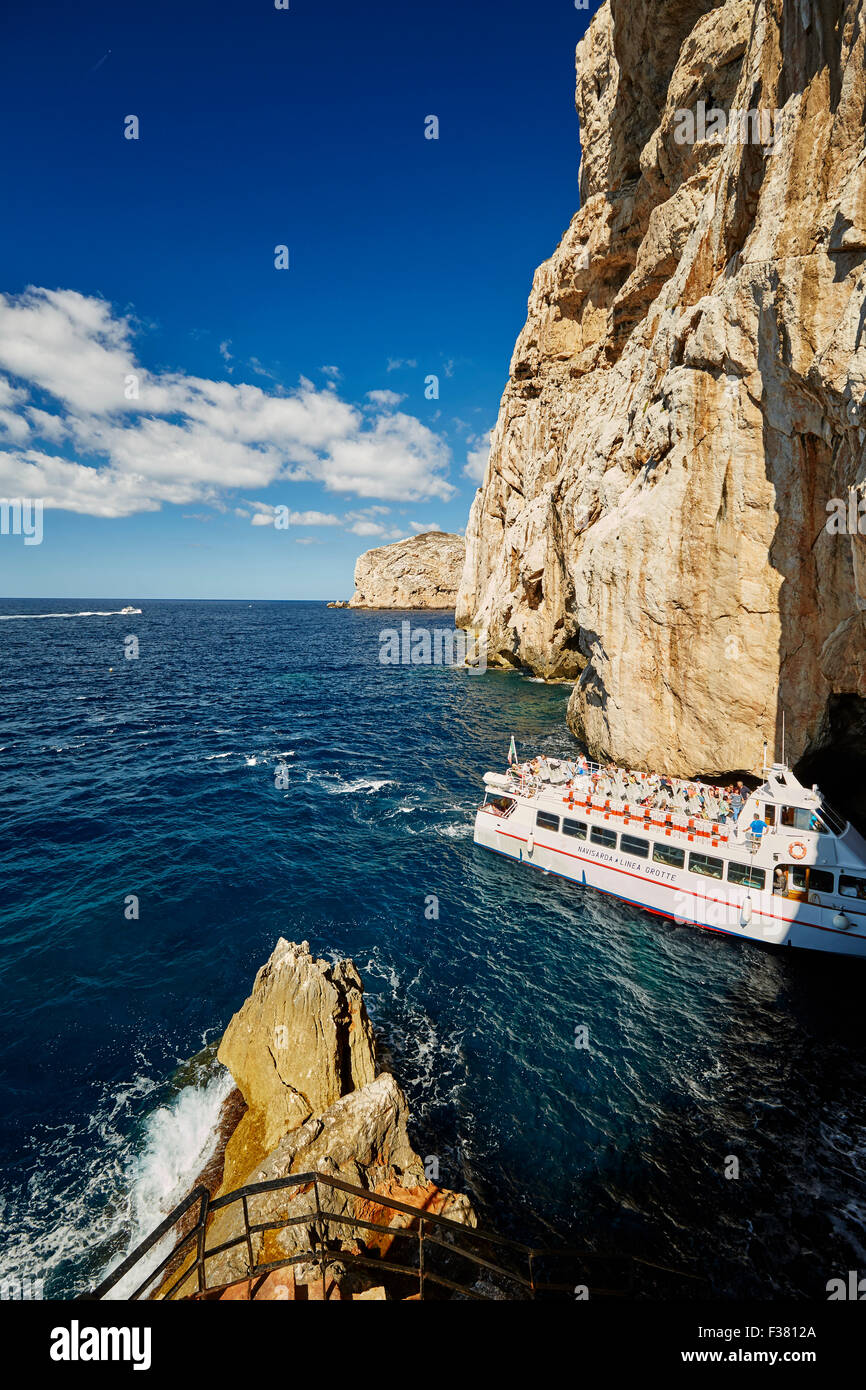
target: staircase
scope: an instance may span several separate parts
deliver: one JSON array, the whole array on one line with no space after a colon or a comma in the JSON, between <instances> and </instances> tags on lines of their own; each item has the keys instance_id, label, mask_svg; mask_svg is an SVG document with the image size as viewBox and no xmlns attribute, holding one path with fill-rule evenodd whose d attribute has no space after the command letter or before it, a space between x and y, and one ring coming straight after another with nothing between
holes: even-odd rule
<instances>
[{"instance_id":1,"label":"staircase","mask_svg":"<svg viewBox=\"0 0 866 1390\"><path fill-rule=\"evenodd\" d=\"M604 1256L587 1250L535 1248L440 1215L433 1201L421 1206L351 1184L331 1174L313 1172L254 1183L215 1198L200 1185L94 1290L82 1297L101 1301L134 1271L139 1281L132 1291L114 1295L130 1300L249 1301L419 1301L448 1298L483 1300L558 1298L573 1300L583 1288L594 1297L622 1297L650 1291L634 1287L636 1266L652 1272L651 1281L669 1274L694 1286L704 1281L632 1257ZM236 1234L214 1243L214 1216L234 1208ZM236 1251L242 1276L221 1277L208 1262ZM266 1220L255 1220L257 1200L278 1192L286 1197ZM302 1249L288 1254L279 1237L296 1227Z\"/></svg>"}]
</instances>

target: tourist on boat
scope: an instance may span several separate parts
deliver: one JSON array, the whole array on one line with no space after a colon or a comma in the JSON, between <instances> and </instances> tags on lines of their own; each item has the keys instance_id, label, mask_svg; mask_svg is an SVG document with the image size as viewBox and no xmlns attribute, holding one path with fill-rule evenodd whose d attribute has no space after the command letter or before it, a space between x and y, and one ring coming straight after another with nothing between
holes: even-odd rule
<instances>
[{"instance_id":1,"label":"tourist on boat","mask_svg":"<svg viewBox=\"0 0 866 1390\"><path fill-rule=\"evenodd\" d=\"M730 802L733 818L737 821L744 805L744 800L741 789L743 783L737 783L730 797Z\"/></svg>"},{"instance_id":2,"label":"tourist on boat","mask_svg":"<svg viewBox=\"0 0 866 1390\"><path fill-rule=\"evenodd\" d=\"M786 869L782 866L777 866L774 871L773 882L773 892L778 895L786 895L788 890L788 874Z\"/></svg>"},{"instance_id":3,"label":"tourist on boat","mask_svg":"<svg viewBox=\"0 0 866 1390\"><path fill-rule=\"evenodd\" d=\"M763 834L770 829L766 821L757 814L749 826L749 832L759 840L762 838Z\"/></svg>"}]
</instances>

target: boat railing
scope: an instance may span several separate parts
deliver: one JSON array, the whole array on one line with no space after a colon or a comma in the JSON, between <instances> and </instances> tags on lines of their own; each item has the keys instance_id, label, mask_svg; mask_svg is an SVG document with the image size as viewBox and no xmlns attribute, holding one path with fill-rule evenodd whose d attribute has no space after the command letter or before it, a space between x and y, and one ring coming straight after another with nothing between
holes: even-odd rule
<instances>
[{"instance_id":1,"label":"boat railing","mask_svg":"<svg viewBox=\"0 0 866 1390\"><path fill-rule=\"evenodd\" d=\"M736 839L736 827L685 812L668 809L658 806L638 806L631 803L607 798L589 798L582 800L577 796L563 798L564 803L570 807L583 809L604 820L619 820L624 826L632 825L636 830L640 828L662 830L666 835L677 834L691 840L696 838L707 839L715 846L727 844Z\"/></svg>"},{"instance_id":2,"label":"boat railing","mask_svg":"<svg viewBox=\"0 0 866 1390\"><path fill-rule=\"evenodd\" d=\"M561 793L563 802L571 808L579 808L607 819L621 819L623 823L653 827L691 839L698 837L709 840L715 845L739 842L736 819L716 820L686 810L667 807L655 803L639 804L614 794L588 793L591 774L609 775L607 769L596 763L585 760L575 777L556 780L534 774L530 777L512 775L515 779L515 789L524 799L535 800L540 794ZM630 776L645 782L648 774L626 772Z\"/></svg>"}]
</instances>

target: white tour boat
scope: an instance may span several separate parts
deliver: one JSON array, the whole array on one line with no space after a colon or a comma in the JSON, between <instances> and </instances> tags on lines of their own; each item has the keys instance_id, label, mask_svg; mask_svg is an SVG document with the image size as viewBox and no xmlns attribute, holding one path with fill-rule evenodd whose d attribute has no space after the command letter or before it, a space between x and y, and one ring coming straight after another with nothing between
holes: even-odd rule
<instances>
[{"instance_id":1,"label":"white tour boat","mask_svg":"<svg viewBox=\"0 0 866 1390\"><path fill-rule=\"evenodd\" d=\"M718 788L697 782L638 773L578 760L538 758L505 772L484 774L486 797L475 818L474 843L569 880L606 892L653 913L684 923L763 943L866 957L866 842L823 798L817 787L806 789L783 762L764 769L765 782L754 791L743 790L743 807L731 806Z\"/></svg>"}]
</instances>

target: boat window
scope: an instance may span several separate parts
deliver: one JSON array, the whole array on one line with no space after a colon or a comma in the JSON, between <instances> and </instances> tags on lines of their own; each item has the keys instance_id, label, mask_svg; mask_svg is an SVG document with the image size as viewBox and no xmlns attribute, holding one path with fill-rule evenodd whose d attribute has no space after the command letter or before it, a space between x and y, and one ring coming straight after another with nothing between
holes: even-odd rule
<instances>
[{"instance_id":1,"label":"boat window","mask_svg":"<svg viewBox=\"0 0 866 1390\"><path fill-rule=\"evenodd\" d=\"M834 893L835 878L834 874L828 871L815 868L811 868L809 872L809 888L813 891L824 893Z\"/></svg>"},{"instance_id":2,"label":"boat window","mask_svg":"<svg viewBox=\"0 0 866 1390\"><path fill-rule=\"evenodd\" d=\"M764 819L769 827L775 827L776 821L776 809L774 804L764 803Z\"/></svg>"},{"instance_id":3,"label":"boat window","mask_svg":"<svg viewBox=\"0 0 866 1390\"><path fill-rule=\"evenodd\" d=\"M616 846L617 837L615 832L602 827L592 827L590 833L590 839L594 843L601 846L612 848Z\"/></svg>"},{"instance_id":4,"label":"boat window","mask_svg":"<svg viewBox=\"0 0 866 1390\"><path fill-rule=\"evenodd\" d=\"M789 863L777 865L773 873L773 891L776 895L792 897L805 894L808 886L808 870L805 865Z\"/></svg>"},{"instance_id":5,"label":"boat window","mask_svg":"<svg viewBox=\"0 0 866 1390\"><path fill-rule=\"evenodd\" d=\"M809 831L825 834L830 832L816 811L805 808L797 808L786 806L781 811L781 826L786 829L800 832Z\"/></svg>"},{"instance_id":6,"label":"boat window","mask_svg":"<svg viewBox=\"0 0 866 1390\"><path fill-rule=\"evenodd\" d=\"M565 835L585 840L587 833L587 827L586 823L574 819L564 818L562 825L562 833Z\"/></svg>"},{"instance_id":7,"label":"boat window","mask_svg":"<svg viewBox=\"0 0 866 1390\"><path fill-rule=\"evenodd\" d=\"M685 862L685 852L677 847L664 843L655 843L653 850L653 858L655 862L683 869Z\"/></svg>"},{"instance_id":8,"label":"boat window","mask_svg":"<svg viewBox=\"0 0 866 1390\"><path fill-rule=\"evenodd\" d=\"M723 876L724 864L722 860L709 856L692 852L689 856L689 868L692 873L720 880Z\"/></svg>"},{"instance_id":9,"label":"boat window","mask_svg":"<svg viewBox=\"0 0 866 1390\"><path fill-rule=\"evenodd\" d=\"M550 813L538 810L536 817L536 827L541 829L559 832L560 821L559 817Z\"/></svg>"},{"instance_id":10,"label":"boat window","mask_svg":"<svg viewBox=\"0 0 866 1390\"><path fill-rule=\"evenodd\" d=\"M821 817L827 825L832 833L838 836L842 836L847 828L847 821L823 799L821 807Z\"/></svg>"},{"instance_id":11,"label":"boat window","mask_svg":"<svg viewBox=\"0 0 866 1390\"><path fill-rule=\"evenodd\" d=\"M649 842L642 838L636 837L631 835L623 834L620 840L620 850L626 853L643 858L647 858L649 854Z\"/></svg>"},{"instance_id":12,"label":"boat window","mask_svg":"<svg viewBox=\"0 0 866 1390\"><path fill-rule=\"evenodd\" d=\"M839 885L839 894L848 897L853 897L862 899L866 899L866 878L857 877L850 875L840 874Z\"/></svg>"},{"instance_id":13,"label":"boat window","mask_svg":"<svg viewBox=\"0 0 866 1390\"><path fill-rule=\"evenodd\" d=\"M728 882L762 890L765 886L766 876L764 870L754 868L731 860L728 864Z\"/></svg>"}]
</instances>

